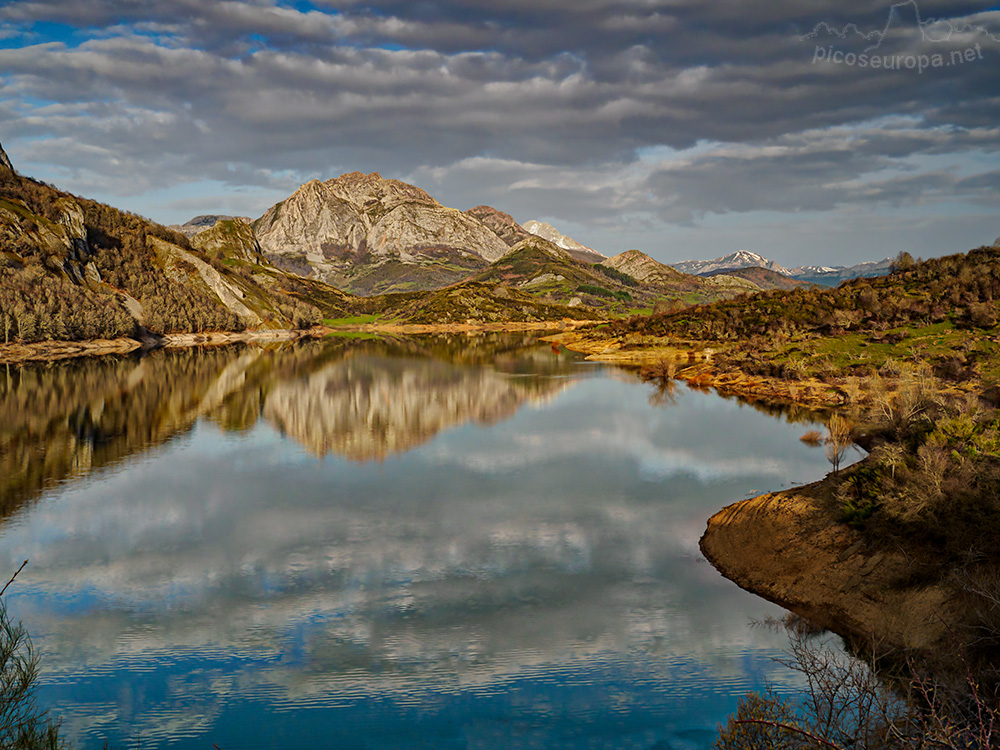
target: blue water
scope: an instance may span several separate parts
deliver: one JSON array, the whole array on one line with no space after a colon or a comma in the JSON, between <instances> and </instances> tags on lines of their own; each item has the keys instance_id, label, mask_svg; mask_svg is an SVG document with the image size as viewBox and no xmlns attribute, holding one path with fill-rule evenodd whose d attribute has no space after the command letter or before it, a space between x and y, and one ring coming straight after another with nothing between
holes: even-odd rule
<instances>
[{"instance_id":1,"label":"blue water","mask_svg":"<svg viewBox=\"0 0 1000 750\"><path fill-rule=\"evenodd\" d=\"M830 469L823 453L798 439L816 424L788 422L734 401L680 387L665 398L633 375L535 345L474 358L361 343L343 352L297 355L296 366L283 367L282 353L235 352L172 416L157 438L114 459L56 477L0 525L0 571L31 560L7 595L9 610L29 628L42 660L41 703L63 719L64 732L80 747L120 746L254 748L707 748L740 695L767 682L786 692L799 688L793 673L774 661L786 644L785 636L750 623L782 611L724 580L701 556L696 543L711 513L749 495L818 479ZM111 407L105 396L88 419L97 424ZM165 405L145 407L162 427Z\"/></svg>"}]
</instances>

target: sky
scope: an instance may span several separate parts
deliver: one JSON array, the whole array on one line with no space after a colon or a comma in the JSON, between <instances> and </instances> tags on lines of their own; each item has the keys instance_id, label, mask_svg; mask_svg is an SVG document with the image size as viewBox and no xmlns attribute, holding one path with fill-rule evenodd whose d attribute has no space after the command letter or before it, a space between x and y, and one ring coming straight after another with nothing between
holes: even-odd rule
<instances>
[{"instance_id":1,"label":"sky","mask_svg":"<svg viewBox=\"0 0 1000 750\"><path fill-rule=\"evenodd\" d=\"M1000 9L994 2L847 0L292 0L0 0L0 142L20 172L164 223L179 223L208 212L256 217L310 179L373 171L421 186L444 204L463 209L487 203L521 220L540 219L607 255L637 247L663 262L711 258L739 250L758 252L788 267L806 264L845 265L907 253L927 258L993 243L1000 232Z\"/></svg>"}]
</instances>

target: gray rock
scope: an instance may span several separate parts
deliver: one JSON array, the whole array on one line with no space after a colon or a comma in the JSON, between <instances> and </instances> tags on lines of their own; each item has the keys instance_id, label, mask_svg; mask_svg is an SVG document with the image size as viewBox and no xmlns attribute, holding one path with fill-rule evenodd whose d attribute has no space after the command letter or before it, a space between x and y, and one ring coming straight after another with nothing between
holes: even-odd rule
<instances>
[{"instance_id":1,"label":"gray rock","mask_svg":"<svg viewBox=\"0 0 1000 750\"><path fill-rule=\"evenodd\" d=\"M0 166L4 167L12 171L15 171L5 151L3 149L1 144L0 146Z\"/></svg>"},{"instance_id":2,"label":"gray rock","mask_svg":"<svg viewBox=\"0 0 1000 750\"><path fill-rule=\"evenodd\" d=\"M302 186L292 196L271 208L253 224L262 251L269 257L293 256L305 259L314 276L351 289L350 279L369 274L383 266L391 270L393 264L437 268L437 275L427 274L435 287L465 278L471 269L481 268L508 253L511 249L497 234L474 216L441 205L422 189L396 180L385 180L379 173L363 174L355 172L324 182L315 180Z\"/></svg>"}]
</instances>

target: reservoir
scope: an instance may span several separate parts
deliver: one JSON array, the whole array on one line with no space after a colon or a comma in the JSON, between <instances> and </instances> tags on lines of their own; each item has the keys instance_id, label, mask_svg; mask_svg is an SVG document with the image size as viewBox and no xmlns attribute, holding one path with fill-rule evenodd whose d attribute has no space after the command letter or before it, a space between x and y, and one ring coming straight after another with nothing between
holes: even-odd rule
<instances>
[{"instance_id":1,"label":"reservoir","mask_svg":"<svg viewBox=\"0 0 1000 750\"><path fill-rule=\"evenodd\" d=\"M752 624L783 611L723 579L699 554L698 540L710 515L733 501L821 478L830 468L823 451L798 439L820 423L679 386L665 389L524 335L376 340L341 338L294 345L154 352L144 357L102 358L0 370L0 574L6 580L26 558L30 561L4 596L11 616L23 621L41 658L39 702L63 720L63 732L76 746L246 748L636 748L707 749L740 695L769 683L784 693L799 689L795 674L774 660L788 643L784 635Z\"/></svg>"}]
</instances>

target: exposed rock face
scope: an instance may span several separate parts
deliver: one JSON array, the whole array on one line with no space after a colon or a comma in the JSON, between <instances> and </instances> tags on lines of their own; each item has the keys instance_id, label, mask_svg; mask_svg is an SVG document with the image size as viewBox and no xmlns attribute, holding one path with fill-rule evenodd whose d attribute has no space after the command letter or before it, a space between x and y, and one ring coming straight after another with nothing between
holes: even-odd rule
<instances>
[{"instance_id":1,"label":"exposed rock face","mask_svg":"<svg viewBox=\"0 0 1000 750\"><path fill-rule=\"evenodd\" d=\"M721 273L706 278L706 284L712 285L723 289L751 293L761 291L761 287L749 280L737 276Z\"/></svg>"},{"instance_id":2,"label":"exposed rock face","mask_svg":"<svg viewBox=\"0 0 1000 750\"><path fill-rule=\"evenodd\" d=\"M494 232L505 244L512 247L532 234L515 222L513 218L508 214L489 206L482 205L472 208L464 213L481 222Z\"/></svg>"},{"instance_id":3,"label":"exposed rock face","mask_svg":"<svg viewBox=\"0 0 1000 750\"><path fill-rule=\"evenodd\" d=\"M245 295L241 289L226 279L213 267L182 248L154 237L149 238L158 255L168 268L168 272L179 273L178 264L186 264L195 268L204 286L230 310L242 318L248 326L256 326L262 323L261 317L247 307L244 301Z\"/></svg>"},{"instance_id":4,"label":"exposed rock face","mask_svg":"<svg viewBox=\"0 0 1000 750\"><path fill-rule=\"evenodd\" d=\"M632 249L614 256L603 261L601 265L613 268L634 278L642 283L654 283L668 281L673 282L683 278L683 274L672 268L655 260L639 250Z\"/></svg>"},{"instance_id":5,"label":"exposed rock face","mask_svg":"<svg viewBox=\"0 0 1000 750\"><path fill-rule=\"evenodd\" d=\"M61 263L62 272L76 283L81 284L93 279L94 273L87 273L86 266L91 257L82 208L69 196L62 196L54 202L60 213L58 221L54 222L29 211L22 201L10 202L0 198L0 248L18 254L20 249L33 248L41 249L51 257L53 263Z\"/></svg>"},{"instance_id":6,"label":"exposed rock face","mask_svg":"<svg viewBox=\"0 0 1000 750\"><path fill-rule=\"evenodd\" d=\"M61 198L56 202L62 212L59 222L64 229L69 252L69 257L73 260L86 261L90 254L83 212L80 206L74 201L68 198Z\"/></svg>"},{"instance_id":7,"label":"exposed rock face","mask_svg":"<svg viewBox=\"0 0 1000 750\"><path fill-rule=\"evenodd\" d=\"M183 225L172 225L167 227L179 232L190 238L200 233L215 227L218 222L235 220L247 223L252 223L252 219L248 217L238 217L227 215L203 215L195 217Z\"/></svg>"},{"instance_id":8,"label":"exposed rock face","mask_svg":"<svg viewBox=\"0 0 1000 750\"><path fill-rule=\"evenodd\" d=\"M541 237L551 242L570 253L575 259L588 263L597 263L606 260L607 256L578 242L572 238L562 234L550 224L533 220L524 223L523 228L530 233Z\"/></svg>"},{"instance_id":9,"label":"exposed rock face","mask_svg":"<svg viewBox=\"0 0 1000 750\"><path fill-rule=\"evenodd\" d=\"M385 180L377 172L366 175L354 172L326 182L313 181L301 187L290 198L272 207L253 225L262 249L275 264L307 273L341 287L366 293L403 289L429 289L459 280L507 253L509 247L483 223L472 216L441 205L420 188L395 180ZM428 273L400 273L397 265L425 267Z\"/></svg>"},{"instance_id":10,"label":"exposed rock face","mask_svg":"<svg viewBox=\"0 0 1000 750\"><path fill-rule=\"evenodd\" d=\"M0 167L3 167L12 171L15 171L5 151L3 149L1 144L0 147Z\"/></svg>"},{"instance_id":11,"label":"exposed rock face","mask_svg":"<svg viewBox=\"0 0 1000 750\"><path fill-rule=\"evenodd\" d=\"M246 220L239 218L222 218L210 227L192 236L191 241L193 246L209 254L218 253L235 257L253 263L259 263L266 262L262 250L251 225Z\"/></svg>"}]
</instances>

